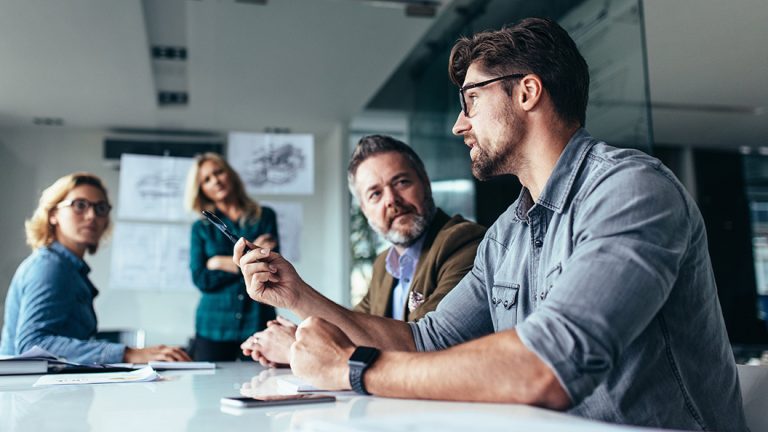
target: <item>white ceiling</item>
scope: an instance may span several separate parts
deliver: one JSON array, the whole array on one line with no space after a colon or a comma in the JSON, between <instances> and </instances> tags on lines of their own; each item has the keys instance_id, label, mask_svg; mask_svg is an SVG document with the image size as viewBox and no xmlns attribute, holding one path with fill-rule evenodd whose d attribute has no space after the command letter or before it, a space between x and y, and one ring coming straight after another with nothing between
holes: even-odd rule
<instances>
[{"instance_id":1,"label":"white ceiling","mask_svg":"<svg viewBox=\"0 0 768 432\"><path fill-rule=\"evenodd\" d=\"M653 109L654 140L658 143L712 147L768 146L768 0L644 0L650 90Z\"/></svg>"},{"instance_id":2,"label":"white ceiling","mask_svg":"<svg viewBox=\"0 0 768 432\"><path fill-rule=\"evenodd\" d=\"M430 28L435 19L407 18L402 8L376 6L360 0L269 0L266 6L243 4L230 0L148 0L182 3L189 60L186 73L191 104L184 108L158 108L142 0L0 0L0 126L31 126L34 117L61 117L67 126L97 128L124 127L225 131L232 130L260 131L269 127L289 128L295 132L324 133L358 113ZM704 146L768 146L768 0L644 0L649 77L655 141L664 144Z\"/></svg>"},{"instance_id":3,"label":"white ceiling","mask_svg":"<svg viewBox=\"0 0 768 432\"><path fill-rule=\"evenodd\" d=\"M407 18L402 7L379 7L357 0L271 0L265 5L242 4L229 0L150 0L178 2L186 15L187 71L190 104L183 108L158 108L142 0L0 0L0 126L31 126L34 117L61 117L67 126L97 128L119 127L211 130L215 131L242 130L259 131L269 127L289 128L295 132L325 133L359 111L429 28L433 18Z\"/></svg>"}]
</instances>

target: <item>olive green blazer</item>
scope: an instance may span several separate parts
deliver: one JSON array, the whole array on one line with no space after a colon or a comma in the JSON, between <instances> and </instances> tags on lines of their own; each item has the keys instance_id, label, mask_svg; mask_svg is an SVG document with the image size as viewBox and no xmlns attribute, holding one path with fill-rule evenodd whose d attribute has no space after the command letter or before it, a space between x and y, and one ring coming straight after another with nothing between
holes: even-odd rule
<instances>
[{"instance_id":1,"label":"olive green blazer","mask_svg":"<svg viewBox=\"0 0 768 432\"><path fill-rule=\"evenodd\" d=\"M480 225L469 221L458 215L451 217L438 208L436 214L427 232L407 298L409 299L404 306L404 317L406 321L415 321L421 318L427 313L435 309L442 299L472 268L477 248L485 233L486 229ZM372 279L367 294L353 310L380 316L392 317L392 293L397 281L386 271L385 264L388 250L378 255L374 263ZM415 307L411 311L408 303Z\"/></svg>"}]
</instances>

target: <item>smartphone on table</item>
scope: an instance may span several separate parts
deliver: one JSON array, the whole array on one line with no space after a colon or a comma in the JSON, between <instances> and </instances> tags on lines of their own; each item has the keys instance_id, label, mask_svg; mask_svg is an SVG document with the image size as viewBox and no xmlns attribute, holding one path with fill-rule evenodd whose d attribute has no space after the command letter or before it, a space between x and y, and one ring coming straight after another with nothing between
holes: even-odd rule
<instances>
[{"instance_id":1,"label":"smartphone on table","mask_svg":"<svg viewBox=\"0 0 768 432\"><path fill-rule=\"evenodd\" d=\"M305 404L327 402L332 402L336 401L335 396L307 393L302 394L288 395L264 395L256 397L225 397L221 399L221 404L227 406L239 408L250 408L274 406L287 405Z\"/></svg>"}]
</instances>

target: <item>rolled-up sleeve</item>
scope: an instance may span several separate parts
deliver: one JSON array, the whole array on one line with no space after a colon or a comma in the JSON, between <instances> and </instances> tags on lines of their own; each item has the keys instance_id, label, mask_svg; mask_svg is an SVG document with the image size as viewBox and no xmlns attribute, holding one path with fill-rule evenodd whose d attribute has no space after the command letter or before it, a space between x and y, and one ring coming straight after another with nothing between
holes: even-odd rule
<instances>
[{"instance_id":1,"label":"rolled-up sleeve","mask_svg":"<svg viewBox=\"0 0 768 432\"><path fill-rule=\"evenodd\" d=\"M563 271L550 290L546 302L516 328L522 342L552 368L575 405L590 395L616 364L624 349L641 334L665 303L676 280L682 259L690 241L689 211L682 193L666 174L653 166L642 164L617 164L602 174L574 200L573 239L573 254L562 264Z\"/></svg>"}]
</instances>

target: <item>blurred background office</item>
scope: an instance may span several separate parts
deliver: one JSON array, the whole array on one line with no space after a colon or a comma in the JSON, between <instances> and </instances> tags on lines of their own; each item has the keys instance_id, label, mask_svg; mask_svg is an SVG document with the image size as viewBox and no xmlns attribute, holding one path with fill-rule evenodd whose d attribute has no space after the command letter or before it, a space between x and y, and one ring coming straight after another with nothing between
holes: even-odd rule
<instances>
[{"instance_id":1,"label":"blurred background office","mask_svg":"<svg viewBox=\"0 0 768 432\"><path fill-rule=\"evenodd\" d=\"M764 83L768 73L768 4L763 0L515 0L0 0L0 216L0 302L19 263L27 254L22 227L41 189L63 173L85 169L102 177L116 197L120 197L120 156L126 154L188 157L207 151L227 152L229 132L310 134L314 139L314 193L294 196L266 192L254 198L275 204L301 204L298 270L309 283L339 303L350 305L363 294L372 259L380 245L352 201L346 188L345 167L353 145L362 134L387 133L412 144L428 166L437 205L488 225L516 198L519 185L513 177L479 183L471 177L467 147L449 132L459 110L457 90L447 77L447 55L456 37L535 15L557 18L578 43L589 64L592 79L587 124L590 133L614 145L638 148L658 156L675 171L698 202L705 219L720 300L733 344L768 344L768 88ZM200 296L196 290L174 289L172 280L139 289L128 289L115 280L113 254L121 248L117 236L88 260L95 284L103 288L95 303L102 329L145 329L148 343L183 344L194 332L194 310Z\"/></svg>"}]
</instances>

